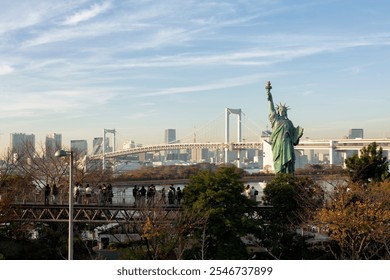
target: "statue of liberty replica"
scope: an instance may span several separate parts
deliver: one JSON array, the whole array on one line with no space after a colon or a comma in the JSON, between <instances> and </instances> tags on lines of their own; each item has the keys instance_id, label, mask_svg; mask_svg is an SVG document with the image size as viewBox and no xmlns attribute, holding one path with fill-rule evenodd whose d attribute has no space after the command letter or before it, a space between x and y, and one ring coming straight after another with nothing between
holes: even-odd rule
<instances>
[{"instance_id":1,"label":"statue of liberty replica","mask_svg":"<svg viewBox=\"0 0 390 280\"><path fill-rule=\"evenodd\" d=\"M299 144L299 140L303 134L303 128L298 126L294 127L293 123L288 119L287 114L288 107L284 104L280 103L279 105L274 106L273 99L270 91L272 88L270 81L268 81L265 88L267 93L267 98L269 102L270 109L269 118L272 128L271 141L273 158L275 173L285 173L294 174L295 166L295 159L294 146Z\"/></svg>"}]
</instances>

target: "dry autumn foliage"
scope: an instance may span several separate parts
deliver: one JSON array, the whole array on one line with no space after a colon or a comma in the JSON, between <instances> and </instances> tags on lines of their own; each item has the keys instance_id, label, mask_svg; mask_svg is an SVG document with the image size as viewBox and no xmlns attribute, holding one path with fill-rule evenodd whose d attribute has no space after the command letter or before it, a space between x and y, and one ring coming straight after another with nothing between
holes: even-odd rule
<instances>
[{"instance_id":1,"label":"dry autumn foliage","mask_svg":"<svg viewBox=\"0 0 390 280\"><path fill-rule=\"evenodd\" d=\"M347 259L351 260L370 259L390 259L390 183L386 182L374 185L348 183L350 184L337 186L334 192L329 198L324 208L318 211L316 218L317 224L332 240L329 244L330 250L336 259Z\"/></svg>"}]
</instances>

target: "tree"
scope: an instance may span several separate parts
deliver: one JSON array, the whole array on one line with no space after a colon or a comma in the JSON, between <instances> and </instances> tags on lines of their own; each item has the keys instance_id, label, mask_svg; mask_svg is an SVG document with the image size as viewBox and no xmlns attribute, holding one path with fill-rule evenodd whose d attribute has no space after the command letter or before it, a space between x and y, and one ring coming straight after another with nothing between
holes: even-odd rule
<instances>
[{"instance_id":1,"label":"tree","mask_svg":"<svg viewBox=\"0 0 390 280\"><path fill-rule=\"evenodd\" d=\"M323 205L323 191L321 187L308 177L299 177L288 174L277 174L273 180L267 184L264 190L264 195L263 199L265 203L273 206L263 217L263 229L262 246L266 248L271 256L277 259L300 259L304 257L303 254L307 249L304 240L300 240L296 238L296 230L299 228L303 229L312 222L314 212Z\"/></svg>"},{"instance_id":2,"label":"tree","mask_svg":"<svg viewBox=\"0 0 390 280\"><path fill-rule=\"evenodd\" d=\"M357 183L350 183L346 185L338 185L328 200L324 208L318 211L316 215L316 221L317 227L322 229L332 240L328 245L329 251L333 254L336 259L358 260L363 259L390 259L390 228L389 224L390 218L390 182L373 185L368 188L364 185Z\"/></svg>"},{"instance_id":3,"label":"tree","mask_svg":"<svg viewBox=\"0 0 390 280\"><path fill-rule=\"evenodd\" d=\"M324 207L316 213L315 220L317 227L330 237L331 241L328 243L327 248L336 259L386 259L390 258L390 229L389 225L390 217L390 181L386 180L389 176L387 159L382 155L382 149L374 142L365 147L360 150L360 156L356 155L345 160L346 165L349 172L350 181L343 184L336 185L331 193L328 194Z\"/></svg>"},{"instance_id":4,"label":"tree","mask_svg":"<svg viewBox=\"0 0 390 280\"><path fill-rule=\"evenodd\" d=\"M112 248L117 248L121 259L156 260L183 259L185 251L191 249L194 242L194 232L203 228L207 221L207 217L204 213L192 212L173 206L168 206L162 201L154 201L149 204L139 205L133 214L133 218L127 223L123 224L104 230L104 234L111 234L114 239L116 239L117 243L108 245ZM116 236L119 232L122 236L120 239Z\"/></svg>"},{"instance_id":5,"label":"tree","mask_svg":"<svg viewBox=\"0 0 390 280\"><path fill-rule=\"evenodd\" d=\"M145 209L141 226L141 237L147 248L147 255L149 259L183 259L184 253L188 248L191 248L193 241L192 237L195 231L204 227L207 222L207 216L203 213L196 212L198 213L191 212L186 209L182 211L178 209L170 211L166 214L164 209L158 207L151 209Z\"/></svg>"},{"instance_id":6,"label":"tree","mask_svg":"<svg viewBox=\"0 0 390 280\"><path fill-rule=\"evenodd\" d=\"M203 246L198 246L199 250L206 259L246 259L248 255L245 244L242 242L241 237L258 230L251 216L253 201L242 195L245 187L241 181L242 170L238 169L233 166L221 166L215 170L205 170L201 171L196 175L191 177L190 181L184 190L184 197L183 208L207 214L208 218L207 227L197 233L199 238L203 240ZM197 258L195 252L191 258Z\"/></svg>"},{"instance_id":7,"label":"tree","mask_svg":"<svg viewBox=\"0 0 390 280\"><path fill-rule=\"evenodd\" d=\"M30 145L26 143L26 147L15 157L8 156L2 163L2 169L0 175L0 210L5 209L12 203L38 203L43 201L43 194L42 189L44 185L56 183L59 187L60 191L60 198L59 203L63 203L68 192L69 158L58 158L53 155L46 156L45 150L37 151ZM6 228L0 238L9 238L13 243L21 242L26 243L46 245L50 244L50 250L44 250L48 253L43 258L49 256L54 259L66 257L66 239L62 238L67 235L67 227L63 227L54 225L22 223L12 221L12 217L9 215L2 216L0 212L0 223L6 223ZM104 172L96 172L86 171L76 163L74 170L75 180L82 182L90 176L91 180L101 180L105 174ZM83 258L86 254L83 242L80 238L75 238L75 257L79 257ZM31 232L35 230L38 231L38 238L31 240ZM37 254L30 254L32 258L40 258L41 256ZM75 226L76 237L78 236L78 228ZM8 259L9 254L2 254Z\"/></svg>"},{"instance_id":8,"label":"tree","mask_svg":"<svg viewBox=\"0 0 390 280\"><path fill-rule=\"evenodd\" d=\"M364 183L373 182L381 182L385 180L389 175L389 168L388 163L386 157L383 157L383 149L374 142L365 147L360 150L360 155L355 155L345 160L346 166L350 173L351 180L354 182Z\"/></svg>"}]
</instances>

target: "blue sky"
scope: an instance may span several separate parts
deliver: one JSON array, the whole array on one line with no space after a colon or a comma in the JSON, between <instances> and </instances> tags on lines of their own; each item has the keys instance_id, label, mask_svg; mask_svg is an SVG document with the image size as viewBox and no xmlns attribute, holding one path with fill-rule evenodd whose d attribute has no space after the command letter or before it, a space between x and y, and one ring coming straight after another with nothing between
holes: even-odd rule
<instances>
[{"instance_id":1,"label":"blue sky","mask_svg":"<svg viewBox=\"0 0 390 280\"><path fill-rule=\"evenodd\" d=\"M69 145L70 139L87 139L90 145L93 138L101 136L104 128L116 128L118 143L130 139L143 144L162 143L165 128L177 128L177 139L186 136L221 115L226 107L242 109L246 117L264 130L268 124L268 107L264 87L267 80L272 81L274 101L290 105L289 118L305 129L304 136L314 139L343 138L350 128L364 128L366 138L390 137L390 32L389 1L332 0L302 1L279 0L190 1L174 0L170 1L82 0L20 0L16 1L0 0L0 133L3 147L8 146L9 133L22 132L35 134L37 143L44 140L46 133L62 133L64 145Z\"/></svg>"}]
</instances>

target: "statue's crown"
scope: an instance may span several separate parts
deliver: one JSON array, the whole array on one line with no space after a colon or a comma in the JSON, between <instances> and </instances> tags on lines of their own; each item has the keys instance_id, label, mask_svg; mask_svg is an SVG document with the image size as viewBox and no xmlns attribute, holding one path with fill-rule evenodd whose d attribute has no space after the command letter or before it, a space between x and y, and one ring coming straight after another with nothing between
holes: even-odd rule
<instances>
[{"instance_id":1,"label":"statue's crown","mask_svg":"<svg viewBox=\"0 0 390 280\"><path fill-rule=\"evenodd\" d=\"M280 111L281 110L285 110L286 111L290 109L287 105L286 107L286 104L283 104L281 103L276 105L276 110Z\"/></svg>"}]
</instances>

